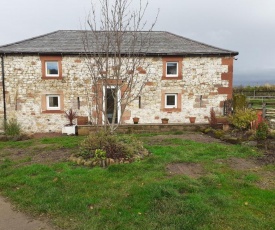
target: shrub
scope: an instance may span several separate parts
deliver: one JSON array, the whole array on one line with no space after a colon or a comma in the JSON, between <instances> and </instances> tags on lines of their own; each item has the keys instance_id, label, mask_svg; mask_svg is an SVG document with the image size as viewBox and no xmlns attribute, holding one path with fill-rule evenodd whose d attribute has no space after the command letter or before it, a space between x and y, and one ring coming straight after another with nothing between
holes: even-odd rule
<instances>
[{"instance_id":1,"label":"shrub","mask_svg":"<svg viewBox=\"0 0 275 230\"><path fill-rule=\"evenodd\" d=\"M139 158L145 155L148 155L148 151L144 148L142 143L132 136L121 136L113 135L109 133L105 132L97 132L88 136L80 145L80 151L75 155L81 156L85 159L93 158L96 159L103 159L107 158L116 159L125 158L123 159Z\"/></svg>"},{"instance_id":2,"label":"shrub","mask_svg":"<svg viewBox=\"0 0 275 230\"><path fill-rule=\"evenodd\" d=\"M211 127L215 127L217 124L217 119L215 111L213 107L212 107L210 111L210 115L209 122Z\"/></svg>"},{"instance_id":3,"label":"shrub","mask_svg":"<svg viewBox=\"0 0 275 230\"><path fill-rule=\"evenodd\" d=\"M100 149L96 149L95 152L95 158L101 159L105 159L106 157L106 151Z\"/></svg>"},{"instance_id":4,"label":"shrub","mask_svg":"<svg viewBox=\"0 0 275 230\"><path fill-rule=\"evenodd\" d=\"M18 123L16 119L13 118L11 119L10 120L5 122L4 125L4 130L6 135L11 136L16 136L21 134L21 127L19 123Z\"/></svg>"},{"instance_id":5,"label":"shrub","mask_svg":"<svg viewBox=\"0 0 275 230\"><path fill-rule=\"evenodd\" d=\"M69 126L73 126L73 120L77 118L76 112L73 111L72 108L67 112L65 110L65 116L69 121Z\"/></svg>"},{"instance_id":6,"label":"shrub","mask_svg":"<svg viewBox=\"0 0 275 230\"><path fill-rule=\"evenodd\" d=\"M238 112L238 111L242 110L242 111L246 109L247 105L246 98L246 96L242 94L237 94L233 96L233 109L234 113Z\"/></svg>"},{"instance_id":7,"label":"shrub","mask_svg":"<svg viewBox=\"0 0 275 230\"><path fill-rule=\"evenodd\" d=\"M250 125L251 122L257 119L257 115L256 111L255 111L251 109L247 109L243 110L239 110L235 111L234 115L229 117L229 120L236 128L241 129L247 129Z\"/></svg>"},{"instance_id":8,"label":"shrub","mask_svg":"<svg viewBox=\"0 0 275 230\"><path fill-rule=\"evenodd\" d=\"M214 130L214 137L220 139L224 136L224 131L222 130Z\"/></svg>"},{"instance_id":9,"label":"shrub","mask_svg":"<svg viewBox=\"0 0 275 230\"><path fill-rule=\"evenodd\" d=\"M261 122L260 124L259 122L256 132L256 138L259 140L265 140L267 138L268 134L268 126L266 122Z\"/></svg>"}]
</instances>

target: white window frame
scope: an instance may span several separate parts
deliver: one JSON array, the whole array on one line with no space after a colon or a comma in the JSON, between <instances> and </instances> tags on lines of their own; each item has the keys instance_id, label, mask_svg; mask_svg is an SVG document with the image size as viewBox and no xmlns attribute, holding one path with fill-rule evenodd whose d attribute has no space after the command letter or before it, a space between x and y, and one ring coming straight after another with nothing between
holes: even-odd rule
<instances>
[{"instance_id":1,"label":"white window frame","mask_svg":"<svg viewBox=\"0 0 275 230\"><path fill-rule=\"evenodd\" d=\"M60 95L52 94L50 95L46 95L46 106L47 110L60 110L61 106L60 108ZM51 107L49 102L50 102L49 98L51 97L57 97L58 99L58 107Z\"/></svg>"},{"instance_id":2,"label":"white window frame","mask_svg":"<svg viewBox=\"0 0 275 230\"><path fill-rule=\"evenodd\" d=\"M166 63L166 76L169 77L178 77L179 65L179 63L178 62L168 61ZM168 74L168 64L172 64L170 63L175 64L177 64L177 67L176 74Z\"/></svg>"},{"instance_id":3,"label":"white window frame","mask_svg":"<svg viewBox=\"0 0 275 230\"><path fill-rule=\"evenodd\" d=\"M51 60L47 61L45 61L45 76L48 77L58 77L60 72L59 67L59 61ZM58 73L56 74L48 74L47 72L48 68L48 64L49 62L53 62L57 63L57 69Z\"/></svg>"},{"instance_id":4,"label":"white window frame","mask_svg":"<svg viewBox=\"0 0 275 230\"><path fill-rule=\"evenodd\" d=\"M177 108L177 106L178 94L174 93L167 93L169 94L165 94L165 108ZM167 105L167 96L174 96L175 98L175 104L173 105Z\"/></svg>"}]
</instances>

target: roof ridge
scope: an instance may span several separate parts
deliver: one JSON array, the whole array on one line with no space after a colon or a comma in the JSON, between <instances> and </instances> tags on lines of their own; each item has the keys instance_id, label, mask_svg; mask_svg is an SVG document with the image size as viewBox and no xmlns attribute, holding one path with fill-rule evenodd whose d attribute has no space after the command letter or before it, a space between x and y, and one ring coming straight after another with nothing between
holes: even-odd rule
<instances>
[{"instance_id":1,"label":"roof ridge","mask_svg":"<svg viewBox=\"0 0 275 230\"><path fill-rule=\"evenodd\" d=\"M0 48L4 48L8 46L19 44L23 42L29 41L39 38L47 36L61 31L63 30L57 30L55 31L41 35L33 37L26 39L25 39L15 42L3 45L4 46L0 46Z\"/></svg>"},{"instance_id":2,"label":"roof ridge","mask_svg":"<svg viewBox=\"0 0 275 230\"><path fill-rule=\"evenodd\" d=\"M176 34L172 33L167 31L167 33L168 33L177 37L186 39L187 40L201 44L205 46L221 50L234 53L238 53L237 51L233 51L233 50L226 49L211 45L205 43L192 39Z\"/></svg>"},{"instance_id":3,"label":"roof ridge","mask_svg":"<svg viewBox=\"0 0 275 230\"><path fill-rule=\"evenodd\" d=\"M111 32L113 31L103 30L96 30L94 31L90 30L81 29L77 30L58 30L51 33L60 32L64 31L63 32L69 31L72 32ZM153 33L157 32L168 33L170 32L158 30L155 31L151 30L136 30L138 31L132 30L127 30L125 31L121 31L124 32L155 32ZM47 35L52 34L50 33L46 34L44 35ZM39 35L38 37L40 37ZM36 38L35 36L34 38Z\"/></svg>"}]
</instances>

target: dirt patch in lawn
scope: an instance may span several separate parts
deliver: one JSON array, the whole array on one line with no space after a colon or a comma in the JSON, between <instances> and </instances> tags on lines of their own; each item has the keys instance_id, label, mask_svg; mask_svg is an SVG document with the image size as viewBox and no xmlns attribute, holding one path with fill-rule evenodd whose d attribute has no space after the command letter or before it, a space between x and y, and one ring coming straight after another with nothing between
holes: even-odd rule
<instances>
[{"instance_id":1,"label":"dirt patch in lawn","mask_svg":"<svg viewBox=\"0 0 275 230\"><path fill-rule=\"evenodd\" d=\"M257 170L261 167L260 166L256 161L255 159L251 159L235 158L230 158L228 159L221 159L214 161L217 163L222 164L226 164L231 168L235 170L245 171L248 170Z\"/></svg>"},{"instance_id":2,"label":"dirt patch in lawn","mask_svg":"<svg viewBox=\"0 0 275 230\"><path fill-rule=\"evenodd\" d=\"M183 133L185 134L175 135L159 135L151 137L150 138L148 142L149 145L167 145L167 141L168 141L171 139L179 139L190 140L202 143L226 143L218 139L214 138L202 133Z\"/></svg>"},{"instance_id":3,"label":"dirt patch in lawn","mask_svg":"<svg viewBox=\"0 0 275 230\"><path fill-rule=\"evenodd\" d=\"M42 153L37 154L32 157L32 163L52 163L56 162L67 161L67 160L72 153L74 151L70 149L61 148L61 149L46 151L40 152Z\"/></svg>"},{"instance_id":4,"label":"dirt patch in lawn","mask_svg":"<svg viewBox=\"0 0 275 230\"><path fill-rule=\"evenodd\" d=\"M257 174L260 176L260 180L256 182L256 184L259 188L264 189L275 189L275 171L261 171Z\"/></svg>"},{"instance_id":5,"label":"dirt patch in lawn","mask_svg":"<svg viewBox=\"0 0 275 230\"><path fill-rule=\"evenodd\" d=\"M169 174L172 175L184 175L188 176L192 178L198 178L203 175L205 174L203 167L199 164L193 163L175 163L167 165L166 169Z\"/></svg>"},{"instance_id":6,"label":"dirt patch in lawn","mask_svg":"<svg viewBox=\"0 0 275 230\"><path fill-rule=\"evenodd\" d=\"M45 150L41 145L39 148L31 149L20 149L22 150L14 149L5 149L5 153L3 157L11 160L17 162L19 166L25 165L36 164L50 164L58 162L67 161L69 157L75 150L62 148L49 150L48 148L47 150L47 145L45 145Z\"/></svg>"},{"instance_id":7,"label":"dirt patch in lawn","mask_svg":"<svg viewBox=\"0 0 275 230\"><path fill-rule=\"evenodd\" d=\"M62 133L58 133L53 132L49 133L35 133L31 136L36 139L41 138L56 137L62 136Z\"/></svg>"},{"instance_id":8,"label":"dirt patch in lawn","mask_svg":"<svg viewBox=\"0 0 275 230\"><path fill-rule=\"evenodd\" d=\"M258 176L259 178L255 183L255 185L262 189L275 189L275 171L273 170L267 170L264 166L275 163L270 163L268 156L264 156L246 159L240 158L233 158L218 160L215 162L221 164L225 164L227 165L234 170L239 171L241 171L254 174Z\"/></svg>"},{"instance_id":9,"label":"dirt patch in lawn","mask_svg":"<svg viewBox=\"0 0 275 230\"><path fill-rule=\"evenodd\" d=\"M269 150L267 151L261 156L256 159L258 164L263 165L275 164L275 150L271 151L272 150Z\"/></svg>"}]
</instances>

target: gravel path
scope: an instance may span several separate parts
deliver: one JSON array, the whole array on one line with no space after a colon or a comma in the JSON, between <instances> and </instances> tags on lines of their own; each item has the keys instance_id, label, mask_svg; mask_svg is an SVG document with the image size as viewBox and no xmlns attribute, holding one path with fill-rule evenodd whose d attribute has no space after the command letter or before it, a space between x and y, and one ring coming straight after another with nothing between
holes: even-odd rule
<instances>
[{"instance_id":1,"label":"gravel path","mask_svg":"<svg viewBox=\"0 0 275 230\"><path fill-rule=\"evenodd\" d=\"M31 217L24 214L20 212L14 210L11 204L5 200L6 199L0 196L0 230L54 230L49 225L39 220L36 220Z\"/></svg>"}]
</instances>

